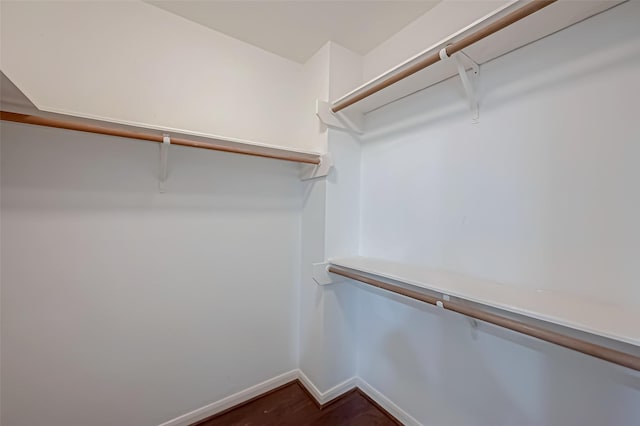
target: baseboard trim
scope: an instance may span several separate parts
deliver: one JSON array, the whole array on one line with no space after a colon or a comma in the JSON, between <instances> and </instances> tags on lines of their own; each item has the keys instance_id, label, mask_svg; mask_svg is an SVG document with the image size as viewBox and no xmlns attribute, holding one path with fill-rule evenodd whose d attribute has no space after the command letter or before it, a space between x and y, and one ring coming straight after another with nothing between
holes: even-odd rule
<instances>
[{"instance_id":1,"label":"baseboard trim","mask_svg":"<svg viewBox=\"0 0 640 426\"><path fill-rule=\"evenodd\" d=\"M353 377L342 382L322 393L309 378L300 369L298 378L301 383L306 389L320 407L325 405L356 387L356 377Z\"/></svg>"},{"instance_id":2,"label":"baseboard trim","mask_svg":"<svg viewBox=\"0 0 640 426\"><path fill-rule=\"evenodd\" d=\"M248 402L253 399L261 396L280 387L298 379L299 374L299 370L295 369L277 376L217 401L195 410L163 423L158 426L189 426L227 410L231 409Z\"/></svg>"},{"instance_id":3,"label":"baseboard trim","mask_svg":"<svg viewBox=\"0 0 640 426\"><path fill-rule=\"evenodd\" d=\"M299 369L287 372L200 408L163 423L158 426L196 426L201 422L217 416L248 403L255 399L259 398L293 382L298 382L321 408L325 407L352 392L357 391L376 405L391 419L407 426L423 426L419 422L396 404L368 383L359 377L353 377L344 381L324 392L320 391L310 379Z\"/></svg>"},{"instance_id":4,"label":"baseboard trim","mask_svg":"<svg viewBox=\"0 0 640 426\"><path fill-rule=\"evenodd\" d=\"M356 386L364 395L374 401L385 412L405 426L422 426L422 424L387 397L360 377L356 377Z\"/></svg>"}]
</instances>

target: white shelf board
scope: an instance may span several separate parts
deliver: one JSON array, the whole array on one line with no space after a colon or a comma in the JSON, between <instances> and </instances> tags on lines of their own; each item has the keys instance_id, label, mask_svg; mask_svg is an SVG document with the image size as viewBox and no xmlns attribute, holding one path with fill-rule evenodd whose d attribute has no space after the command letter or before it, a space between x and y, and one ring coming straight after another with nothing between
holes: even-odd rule
<instances>
[{"instance_id":1,"label":"white shelf board","mask_svg":"<svg viewBox=\"0 0 640 426\"><path fill-rule=\"evenodd\" d=\"M502 55L567 27L626 1L626 0L561 0L488 37L464 49L465 53L478 64L483 64ZM346 108L349 113L364 114L406 96L447 79L458 74L455 60L449 59L434 64ZM413 57L332 102L332 106L358 95L380 82L401 72L427 56L439 51L444 47L494 22L504 16L530 2L532 0L514 0L435 44Z\"/></svg>"},{"instance_id":2,"label":"white shelf board","mask_svg":"<svg viewBox=\"0 0 640 426\"><path fill-rule=\"evenodd\" d=\"M427 268L423 266L364 257L332 258L328 263L338 266L441 293L490 307L514 313L637 346L640 346L640 309L632 309L616 305L595 303L562 293L528 289L470 277L446 271Z\"/></svg>"},{"instance_id":3,"label":"white shelf board","mask_svg":"<svg viewBox=\"0 0 640 426\"><path fill-rule=\"evenodd\" d=\"M253 152L275 155L283 155L292 154L310 159L319 159L321 154L314 152L282 147L259 142L224 136L192 131L176 128L158 126L150 124L116 119L108 117L98 117L74 112L58 111L47 108L43 108L39 111L45 112L37 115L60 119L66 119L73 118L73 121L80 121L100 125L112 126L134 131L146 131L153 130L171 135L172 137L183 138L195 141L222 145L226 147L243 149L250 148Z\"/></svg>"},{"instance_id":4,"label":"white shelf board","mask_svg":"<svg viewBox=\"0 0 640 426\"><path fill-rule=\"evenodd\" d=\"M173 137L184 138L205 143L213 143L232 148L247 148L260 153L275 155L284 155L291 154L310 159L320 159L320 153L289 148L236 138L186 130L177 128L164 127L143 123L90 115L74 112L62 111L49 108L45 106L36 106L21 89L16 86L4 73L0 72L0 98L2 110L23 114L35 115L48 118L78 122L107 127L115 127L132 131L145 132L152 130L169 134Z\"/></svg>"}]
</instances>

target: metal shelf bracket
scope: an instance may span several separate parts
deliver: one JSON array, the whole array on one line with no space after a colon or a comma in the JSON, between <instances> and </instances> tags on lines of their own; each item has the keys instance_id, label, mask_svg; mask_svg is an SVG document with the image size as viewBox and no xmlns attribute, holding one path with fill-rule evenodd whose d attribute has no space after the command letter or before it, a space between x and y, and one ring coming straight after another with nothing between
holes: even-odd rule
<instances>
[{"instance_id":1,"label":"metal shelf bracket","mask_svg":"<svg viewBox=\"0 0 640 426\"><path fill-rule=\"evenodd\" d=\"M165 183L167 178L168 172L168 150L171 143L169 135L165 134L163 136L163 143L160 144L160 153L159 190L160 194L165 192Z\"/></svg>"},{"instance_id":2,"label":"metal shelf bracket","mask_svg":"<svg viewBox=\"0 0 640 426\"><path fill-rule=\"evenodd\" d=\"M453 54L452 58L456 61L458 73L469 102L469 107L472 114L472 123L476 124L479 120L479 102L478 102L476 86L480 71L480 66L462 51L460 51ZM449 57L445 48L440 50L440 58L443 60Z\"/></svg>"}]
</instances>

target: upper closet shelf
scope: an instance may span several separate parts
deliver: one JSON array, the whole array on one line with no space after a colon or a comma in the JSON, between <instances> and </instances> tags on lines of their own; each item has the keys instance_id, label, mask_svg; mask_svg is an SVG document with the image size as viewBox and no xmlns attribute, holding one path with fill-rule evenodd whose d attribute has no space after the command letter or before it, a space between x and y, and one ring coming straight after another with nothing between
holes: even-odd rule
<instances>
[{"instance_id":1,"label":"upper closet shelf","mask_svg":"<svg viewBox=\"0 0 640 426\"><path fill-rule=\"evenodd\" d=\"M427 268L422 266L363 257L329 259L329 264L407 284L493 308L521 315L598 336L633 345L640 348L640 311L620 306L594 302L570 296L564 293L510 286L486 280L471 278L460 274Z\"/></svg>"},{"instance_id":2,"label":"upper closet shelf","mask_svg":"<svg viewBox=\"0 0 640 426\"><path fill-rule=\"evenodd\" d=\"M146 124L107 119L70 115L41 111L2 73L1 120L57 128L135 139L159 143L166 149L167 145L177 145L289 161L296 162L309 165L309 169L304 171L302 179L319 177L325 175L331 165L329 157L318 153L286 148L250 141L233 138L178 129L160 127Z\"/></svg>"},{"instance_id":3,"label":"upper closet shelf","mask_svg":"<svg viewBox=\"0 0 640 426\"><path fill-rule=\"evenodd\" d=\"M473 42L462 50L475 64L482 64L502 55L560 30L621 3L627 0L590 0L582 1L562 0L552 1L530 0L515 0L433 45L422 52L330 103L330 108L333 113L345 110L353 121L357 121L359 116L396 100L459 74L457 61L441 56L440 52L448 46L465 41ZM502 26L518 14L522 15L511 24L494 32L498 28ZM465 68L470 69L470 63L466 60ZM447 49L449 55L453 54L452 49Z\"/></svg>"},{"instance_id":4,"label":"upper closet shelf","mask_svg":"<svg viewBox=\"0 0 640 426\"><path fill-rule=\"evenodd\" d=\"M321 164L321 158L320 154L278 147L237 139L182 130L162 128L151 126L143 127L123 122L87 119L83 117L70 116L48 113L24 114L4 110L0 111L0 120L92 133L162 143L166 140L167 144L220 151L282 160L317 165Z\"/></svg>"}]
</instances>

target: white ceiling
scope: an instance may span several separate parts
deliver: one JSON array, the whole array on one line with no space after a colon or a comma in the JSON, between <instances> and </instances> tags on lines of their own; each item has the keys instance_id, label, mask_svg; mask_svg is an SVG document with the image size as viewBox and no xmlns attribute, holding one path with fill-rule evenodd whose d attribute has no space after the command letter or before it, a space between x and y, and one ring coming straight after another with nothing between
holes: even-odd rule
<instances>
[{"instance_id":1,"label":"white ceiling","mask_svg":"<svg viewBox=\"0 0 640 426\"><path fill-rule=\"evenodd\" d=\"M150 0L146 2L175 14L266 50L298 62L303 63L308 59L325 43L330 40L361 54L365 54L437 4L441 0L359 0L325 1L313 0L266 1L224 0L205 1L183 0Z\"/></svg>"}]
</instances>

